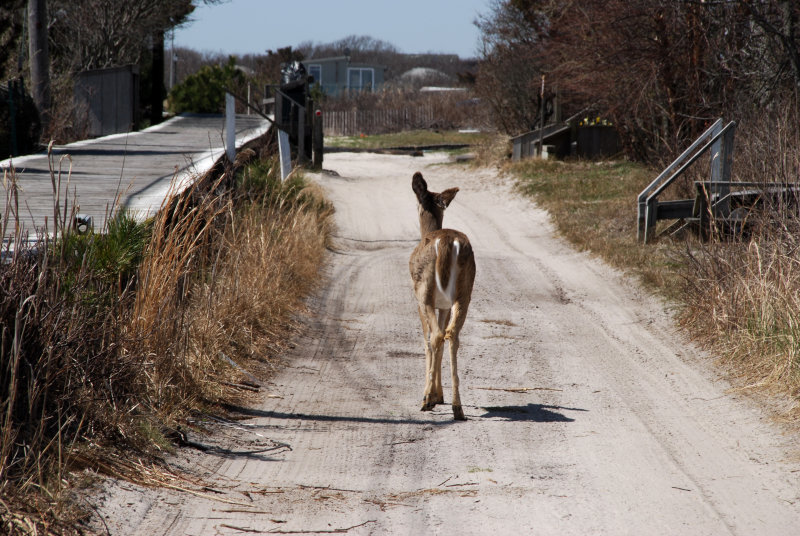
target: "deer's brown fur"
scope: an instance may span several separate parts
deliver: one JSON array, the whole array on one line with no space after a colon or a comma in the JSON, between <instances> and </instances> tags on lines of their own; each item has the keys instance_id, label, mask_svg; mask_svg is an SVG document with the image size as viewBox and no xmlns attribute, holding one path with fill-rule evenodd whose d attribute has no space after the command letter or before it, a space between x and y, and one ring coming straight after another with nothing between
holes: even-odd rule
<instances>
[{"instance_id":1,"label":"deer's brown fur","mask_svg":"<svg viewBox=\"0 0 800 536\"><path fill-rule=\"evenodd\" d=\"M466 235L456 230L442 228L444 212L458 192L458 188L451 188L440 193L430 192L421 173L417 172L412 179L412 188L417 197L421 239L411 255L409 266L423 332L426 361L426 379L422 410L429 411L438 403L444 403L441 375L444 341L448 339L453 393L452 407L455 420L465 420L461 404L457 371L457 354L459 346L459 336L468 311L475 274L475 263L472 247Z\"/></svg>"}]
</instances>

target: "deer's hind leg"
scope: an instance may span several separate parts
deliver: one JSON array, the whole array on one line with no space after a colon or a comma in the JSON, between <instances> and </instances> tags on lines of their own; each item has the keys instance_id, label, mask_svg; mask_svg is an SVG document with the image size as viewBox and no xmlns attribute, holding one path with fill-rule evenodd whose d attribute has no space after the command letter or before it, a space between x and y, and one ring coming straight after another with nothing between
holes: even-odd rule
<instances>
[{"instance_id":1,"label":"deer's hind leg","mask_svg":"<svg viewBox=\"0 0 800 536\"><path fill-rule=\"evenodd\" d=\"M425 338L426 364L426 376L425 389L421 411L428 411L432 410L436 403L436 382L438 381L440 391L441 389L441 362L442 350L444 342L444 332L439 326L435 310L432 306L424 305L419 305L419 312L423 326L423 334ZM437 359L438 354L438 376L436 371ZM443 394L441 397L443 402Z\"/></svg>"},{"instance_id":2,"label":"deer's hind leg","mask_svg":"<svg viewBox=\"0 0 800 536\"><path fill-rule=\"evenodd\" d=\"M433 384L434 404L440 404L444 403L443 387L442 382L442 363L444 344L443 342L438 348L434 356L434 364L433 362L434 373ZM442 333L444 333L450 319L451 314L449 309L446 310L440 309L437 312L437 324Z\"/></svg>"},{"instance_id":3,"label":"deer's hind leg","mask_svg":"<svg viewBox=\"0 0 800 536\"><path fill-rule=\"evenodd\" d=\"M432 330L425 304L418 304L418 311L422 327L423 335L423 342L425 354L425 385L423 397L422 411L428 411L433 408L433 404L429 404L429 393L433 392L433 366L435 361L434 354L431 347L431 338ZM436 322L434 321L433 325L438 327Z\"/></svg>"},{"instance_id":4,"label":"deer's hind leg","mask_svg":"<svg viewBox=\"0 0 800 536\"><path fill-rule=\"evenodd\" d=\"M453 394L452 405L453 414L455 420L466 420L461 403L459 389L459 380L457 370L457 354L459 347L459 335L467 314L468 303L464 304L457 302L452 306L452 319L447 327L445 331L445 337L449 342L449 346L451 377Z\"/></svg>"}]
</instances>

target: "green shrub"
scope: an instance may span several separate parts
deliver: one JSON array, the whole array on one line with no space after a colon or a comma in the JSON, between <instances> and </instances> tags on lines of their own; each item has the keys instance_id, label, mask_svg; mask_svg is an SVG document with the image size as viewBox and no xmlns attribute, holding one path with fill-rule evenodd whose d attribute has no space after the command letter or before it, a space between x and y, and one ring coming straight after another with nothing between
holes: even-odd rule
<instances>
[{"instance_id":1,"label":"green shrub","mask_svg":"<svg viewBox=\"0 0 800 536\"><path fill-rule=\"evenodd\" d=\"M245 78L240 71L236 69L234 57L230 57L227 63L223 66L216 65L203 67L196 73L188 77L180 84L176 86L170 91L168 106L171 112L176 114L188 112L195 113L218 113L222 111L224 103L225 88L242 84Z\"/></svg>"}]
</instances>

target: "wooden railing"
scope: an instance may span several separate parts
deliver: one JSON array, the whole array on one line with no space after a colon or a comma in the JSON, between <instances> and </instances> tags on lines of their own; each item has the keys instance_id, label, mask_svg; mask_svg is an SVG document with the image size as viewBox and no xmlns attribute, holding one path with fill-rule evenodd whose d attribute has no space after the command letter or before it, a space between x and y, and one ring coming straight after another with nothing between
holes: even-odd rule
<instances>
[{"instance_id":1,"label":"wooden railing","mask_svg":"<svg viewBox=\"0 0 800 536\"><path fill-rule=\"evenodd\" d=\"M638 221L637 238L644 243L651 239L658 219L681 219L695 216L696 208L694 199L663 202L659 203L658 198L663 191L703 154L710 150L711 154L710 168L711 207L715 216L727 217L729 210L729 197L735 123L731 122L723 127L723 119L718 119L688 148L639 194L637 199Z\"/></svg>"}]
</instances>

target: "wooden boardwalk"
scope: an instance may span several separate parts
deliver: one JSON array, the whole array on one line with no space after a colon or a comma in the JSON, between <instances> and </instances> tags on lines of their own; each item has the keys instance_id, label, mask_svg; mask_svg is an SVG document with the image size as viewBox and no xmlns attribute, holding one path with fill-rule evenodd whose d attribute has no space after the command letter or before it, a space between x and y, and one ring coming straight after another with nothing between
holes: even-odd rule
<instances>
[{"instance_id":1,"label":"wooden boardwalk","mask_svg":"<svg viewBox=\"0 0 800 536\"><path fill-rule=\"evenodd\" d=\"M224 116L179 116L142 131L108 136L61 146L53 146L54 166L57 172L60 163L62 171L62 208L65 196L77 199L78 212L92 217L95 230L102 230L106 217L116 196L120 195L121 205L131 209L139 218L154 213L160 206L174 178L182 179L210 168L224 153ZM46 154L36 154L0 161L0 174L13 163L20 191L19 205L20 223L31 238L47 224L52 230L53 208L53 189ZM236 119L236 133L237 147L266 132L269 122L257 116L238 115ZM0 200L0 218L6 210L7 185L2 184L3 196ZM67 176L70 166L70 157L72 168L69 183L69 193L65 195Z\"/></svg>"}]
</instances>

